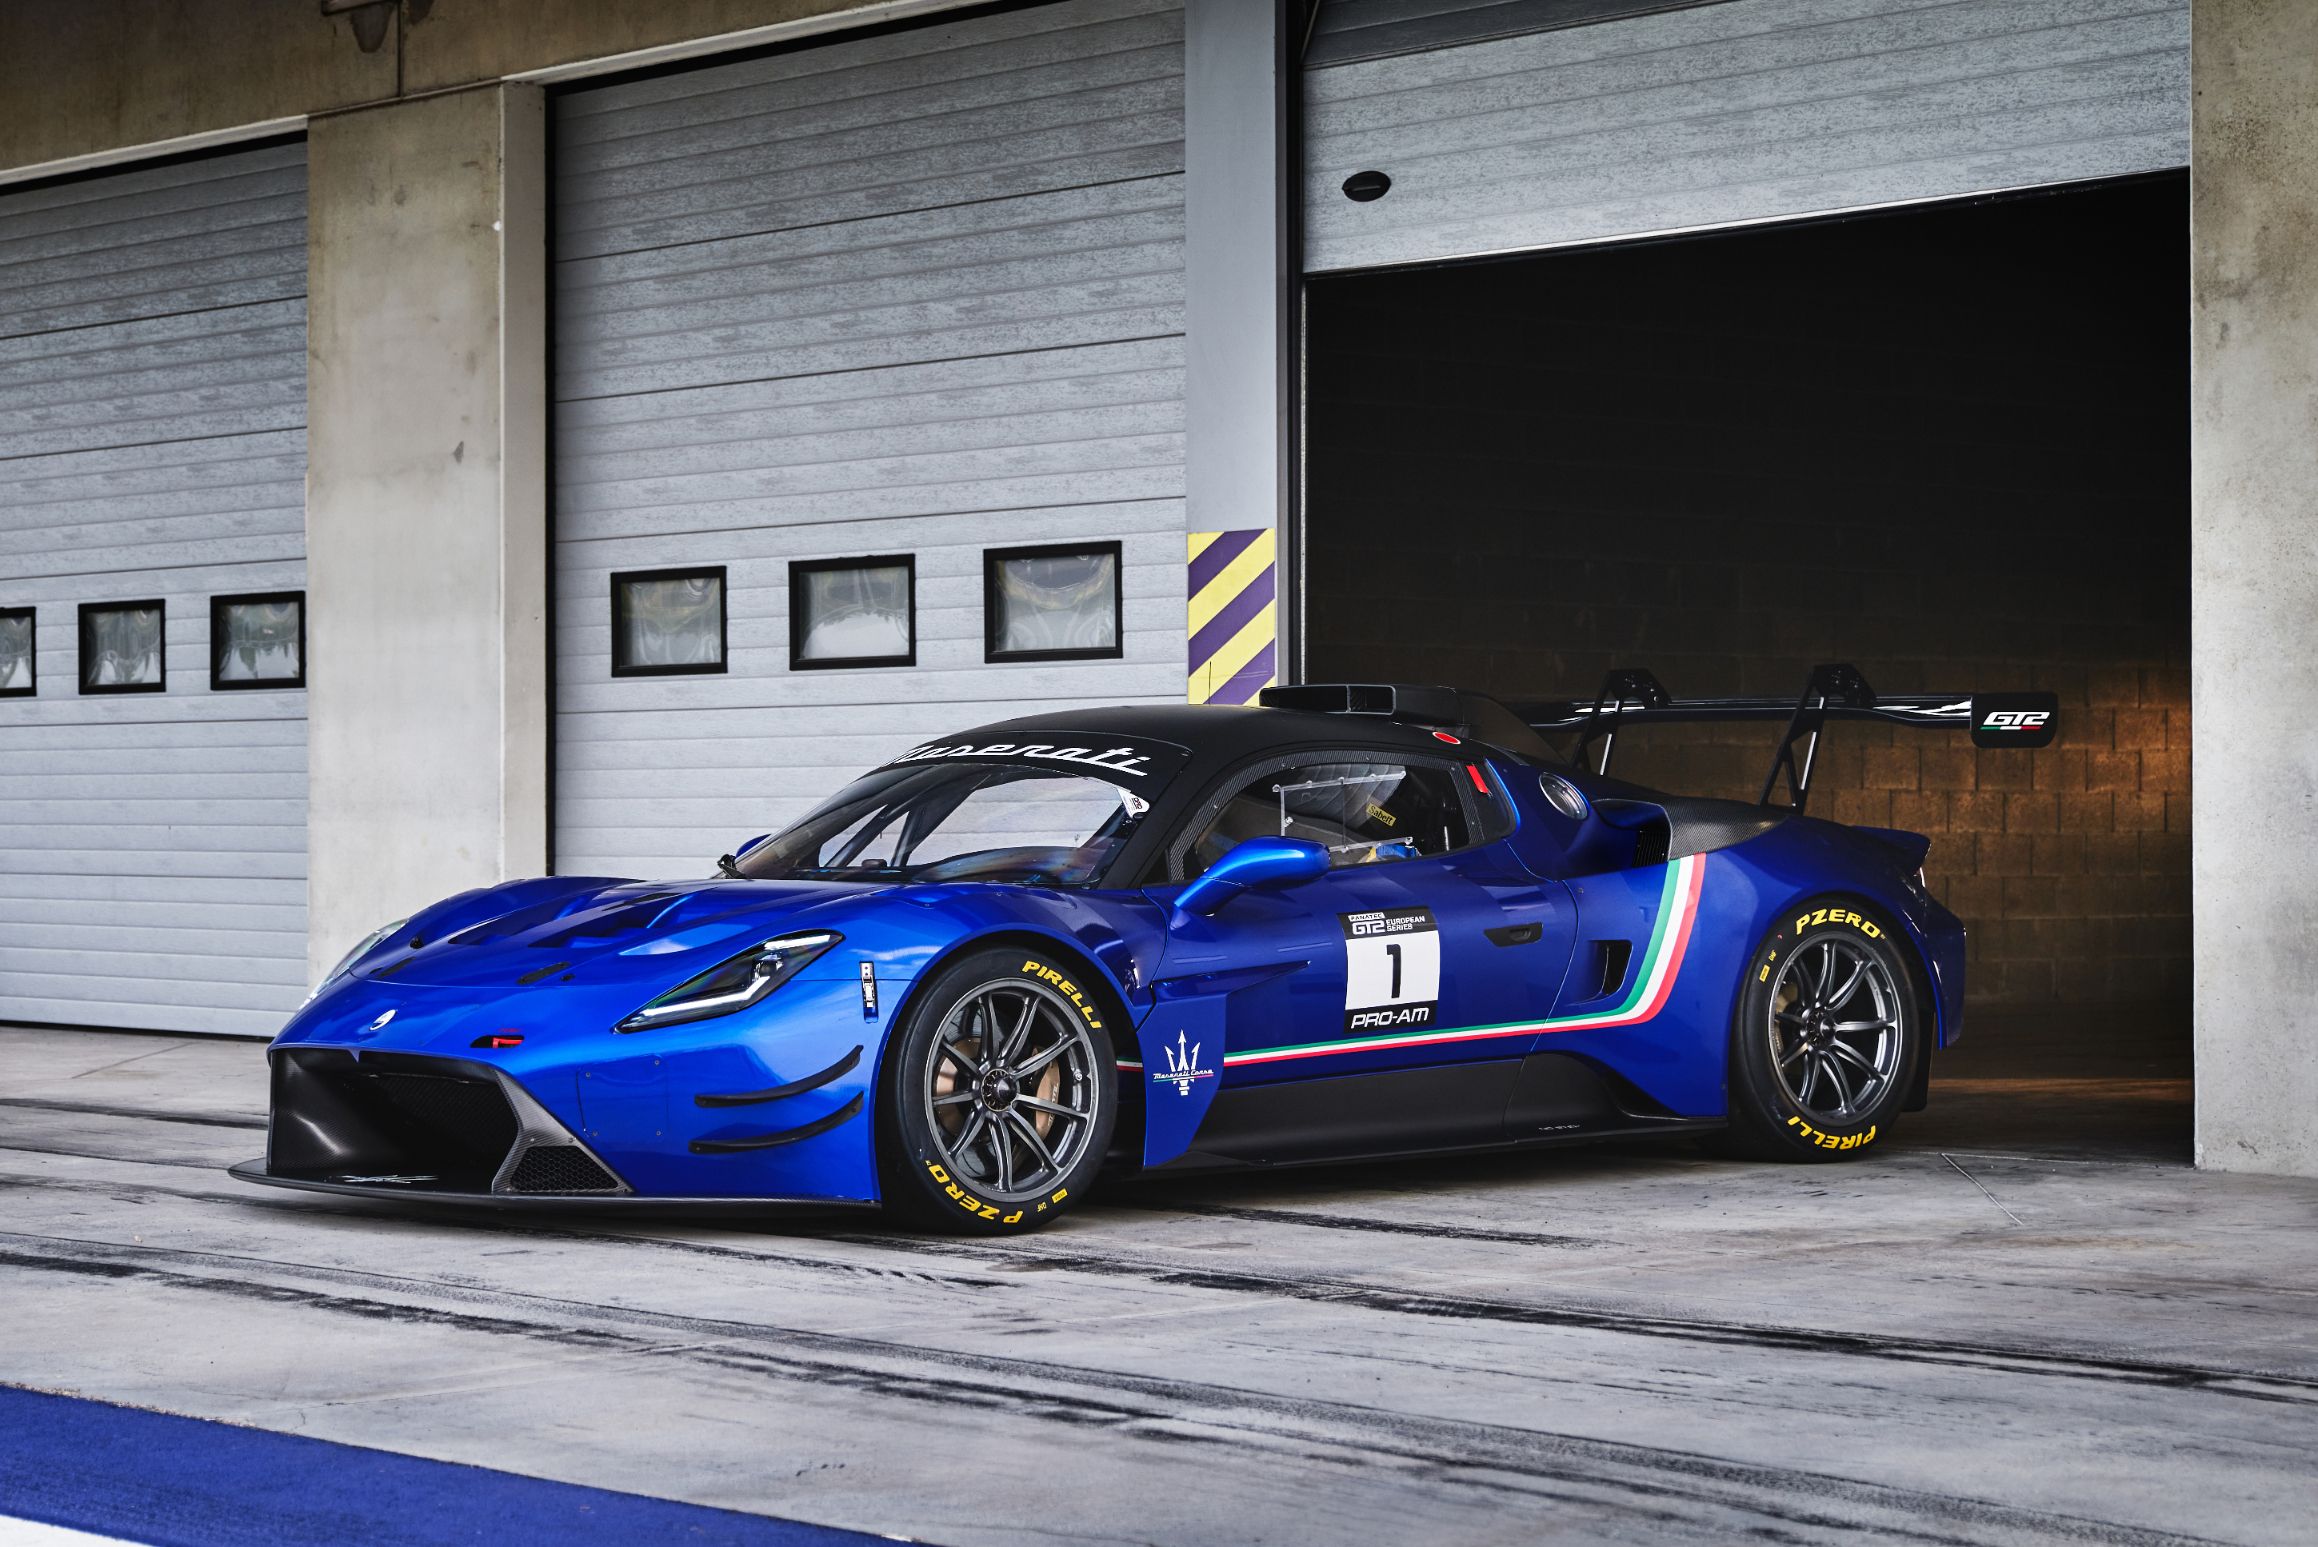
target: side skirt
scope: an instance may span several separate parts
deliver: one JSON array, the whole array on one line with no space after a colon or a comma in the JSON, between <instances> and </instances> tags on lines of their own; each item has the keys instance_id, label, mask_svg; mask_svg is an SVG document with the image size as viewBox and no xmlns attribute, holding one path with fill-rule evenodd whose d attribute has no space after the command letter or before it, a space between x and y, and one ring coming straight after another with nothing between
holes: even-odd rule
<instances>
[{"instance_id":1,"label":"side skirt","mask_svg":"<svg viewBox=\"0 0 2318 1547\"><path fill-rule=\"evenodd\" d=\"M1275 1166L1559 1144L1611 1137L1702 1132L1727 1126L1725 1118L1685 1118L1664 1111L1597 1065L1565 1053L1539 1053L1515 1060L1495 1060L1289 1081L1219 1091L1190 1151L1159 1171Z\"/></svg>"}]
</instances>

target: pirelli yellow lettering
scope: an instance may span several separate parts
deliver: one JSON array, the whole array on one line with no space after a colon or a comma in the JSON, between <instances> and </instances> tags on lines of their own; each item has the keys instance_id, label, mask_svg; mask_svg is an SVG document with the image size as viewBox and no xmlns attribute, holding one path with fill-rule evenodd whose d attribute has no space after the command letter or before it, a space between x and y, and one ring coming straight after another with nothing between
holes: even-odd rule
<instances>
[{"instance_id":1,"label":"pirelli yellow lettering","mask_svg":"<svg viewBox=\"0 0 2318 1547\"><path fill-rule=\"evenodd\" d=\"M1856 912L1837 908L1820 908L1797 917L1793 926L1796 932L1820 925L1847 925L1857 929L1870 938L1881 939L1883 932L1880 927Z\"/></svg>"},{"instance_id":2,"label":"pirelli yellow lettering","mask_svg":"<svg viewBox=\"0 0 2318 1547\"><path fill-rule=\"evenodd\" d=\"M985 1202L960 1186L941 1164L928 1160L925 1164L929 1174L951 1200L972 1216L1006 1225L1020 1224L1026 1217L1046 1212L1051 1206L1060 1204L1067 1199L1068 1189L1058 1189L1029 1209L1019 1208L1001 1215L999 1206Z\"/></svg>"},{"instance_id":3,"label":"pirelli yellow lettering","mask_svg":"<svg viewBox=\"0 0 2318 1547\"><path fill-rule=\"evenodd\" d=\"M1044 981L1055 988L1073 1004L1091 1029L1100 1030L1104 1027L1094 1006L1078 987L1058 971L1035 960L1026 960L1020 970Z\"/></svg>"},{"instance_id":4,"label":"pirelli yellow lettering","mask_svg":"<svg viewBox=\"0 0 2318 1547\"><path fill-rule=\"evenodd\" d=\"M1833 1150L1849 1150L1864 1146L1873 1141L1878 1130L1872 1125L1862 1133L1847 1135L1837 1135L1817 1129L1799 1117L1791 1116L1787 1125L1797 1130L1799 1135L1818 1147Z\"/></svg>"}]
</instances>

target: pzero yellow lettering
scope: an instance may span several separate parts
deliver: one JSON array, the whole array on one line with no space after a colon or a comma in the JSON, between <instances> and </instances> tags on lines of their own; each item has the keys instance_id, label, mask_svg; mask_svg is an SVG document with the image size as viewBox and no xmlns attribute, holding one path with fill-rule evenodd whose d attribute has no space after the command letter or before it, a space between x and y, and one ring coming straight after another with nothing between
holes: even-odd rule
<instances>
[{"instance_id":1,"label":"pzero yellow lettering","mask_svg":"<svg viewBox=\"0 0 2318 1547\"><path fill-rule=\"evenodd\" d=\"M1884 931L1875 923L1853 910L1823 908L1796 917L1793 927L1798 933L1817 924L1846 925L1857 929L1872 939L1882 939Z\"/></svg>"}]
</instances>

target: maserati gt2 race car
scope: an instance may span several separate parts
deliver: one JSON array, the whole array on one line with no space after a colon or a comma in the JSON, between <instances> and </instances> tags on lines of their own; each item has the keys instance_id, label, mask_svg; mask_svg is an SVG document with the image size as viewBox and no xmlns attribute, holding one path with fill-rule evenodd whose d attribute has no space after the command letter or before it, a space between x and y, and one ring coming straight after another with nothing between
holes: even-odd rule
<instances>
[{"instance_id":1,"label":"maserati gt2 race car","mask_svg":"<svg viewBox=\"0 0 2318 1547\"><path fill-rule=\"evenodd\" d=\"M2041 746L2054 730L2049 694L1876 697L1850 667L1820 667L1798 700L1672 700L1647 672L1615 672L1596 698L1515 710L1473 693L1377 684L1278 687L1256 707L1125 707L1032 715L923 744L855 780L789 830L742 845L703 880L542 877L460 894L377 931L325 980L272 1044L269 1153L234 1170L253 1183L444 1202L883 1206L914 1221L987 1232L1037 1227L1086 1197L1099 1170L1261 1165L1714 1129L1743 1154L1805 1161L1853 1156L1926 1101L1930 1054L1959 1035L1964 929L1923 887L1926 838L1804 816L1818 734L1830 717L1969 729L1981 745ZM1660 719L1787 721L1759 803L1659 794L1607 776L1618 730Z\"/></svg>"}]
</instances>

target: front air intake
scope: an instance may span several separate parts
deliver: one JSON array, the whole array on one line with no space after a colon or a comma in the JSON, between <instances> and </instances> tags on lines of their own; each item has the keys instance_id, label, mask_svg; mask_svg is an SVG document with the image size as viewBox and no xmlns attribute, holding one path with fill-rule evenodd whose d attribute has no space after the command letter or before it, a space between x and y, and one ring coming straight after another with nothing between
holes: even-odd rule
<instances>
[{"instance_id":1,"label":"front air intake","mask_svg":"<svg viewBox=\"0 0 2318 1547\"><path fill-rule=\"evenodd\" d=\"M523 1088L489 1065L470 1060L320 1047L286 1047L273 1053L268 1174L288 1180L421 1194L625 1196L630 1189Z\"/></svg>"},{"instance_id":2,"label":"front air intake","mask_svg":"<svg viewBox=\"0 0 2318 1547\"><path fill-rule=\"evenodd\" d=\"M344 1048L285 1048L274 1054L269 1170L285 1177L328 1182L393 1177L397 1187L413 1191L487 1192L521 1129L513 1108L490 1073L443 1059L380 1053L359 1057Z\"/></svg>"}]
</instances>

